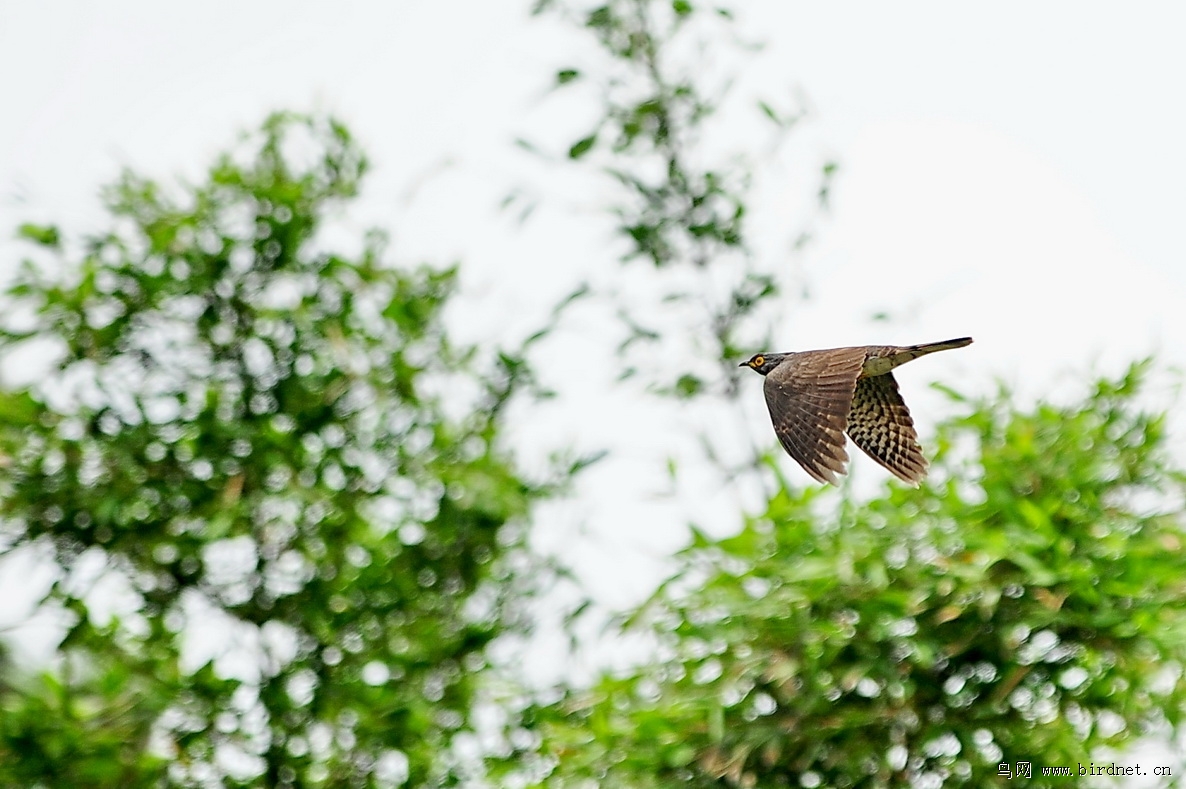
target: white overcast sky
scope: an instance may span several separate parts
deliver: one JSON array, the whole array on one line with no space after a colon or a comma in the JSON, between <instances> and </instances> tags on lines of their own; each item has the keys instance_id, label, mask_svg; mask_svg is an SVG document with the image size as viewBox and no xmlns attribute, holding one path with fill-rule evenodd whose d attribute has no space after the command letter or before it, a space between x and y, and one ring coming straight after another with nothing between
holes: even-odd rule
<instances>
[{"instance_id":1,"label":"white overcast sky","mask_svg":"<svg viewBox=\"0 0 1186 789\"><path fill-rule=\"evenodd\" d=\"M834 157L841 165L831 216L803 268L816 298L786 325L786 349L874 341L867 318L878 310L894 317L892 342L910 342L966 334L977 336L975 369L997 376L1082 369L1087 359L1125 359L1152 349L1181 362L1186 276L1186 46L1186 7L1176 3L793 3L772 1L738 3L744 36L767 44L761 54L738 60L745 89L777 103L798 88L809 97L813 117L793 149L800 168ZM96 190L124 165L161 178L178 172L194 177L234 136L273 109L328 109L349 122L376 164L357 221L392 227L402 257L465 261L468 281L489 297L467 329L482 338L505 319L505 300L532 300L532 286L561 291L588 265L565 227L552 236L540 229L512 240L494 203L524 178L510 140L524 134L553 145L571 140L591 120L548 114L548 75L588 55L565 28L529 19L526 0L438 3L216 2L182 5L143 1L27 3L0 1L0 225L52 220L70 231L98 225ZM768 136L759 122L738 118L736 149L759 153ZM0 266L11 266L18 250L4 245ZM581 246L605 241L586 229Z\"/></svg>"},{"instance_id":2,"label":"white overcast sky","mask_svg":"<svg viewBox=\"0 0 1186 789\"><path fill-rule=\"evenodd\" d=\"M789 182L831 157L841 165L830 214L801 266L814 297L790 310L777 351L867 343L911 343L973 334L973 347L920 363L900 377L926 434L928 409L942 406L924 384L939 377L974 389L1001 375L1037 395L1156 350L1165 363L1186 366L1186 5L1172 2L735 2L744 38L766 42L762 52L738 58L741 90L779 102L802 89L813 114L756 194L766 223L797 222L803 207L776 183L783 173ZM355 221L392 228L399 258L464 262L467 303L456 331L480 339L517 326L592 269L606 267L605 226L585 221L598 204L553 206L520 232L495 207L507 190L541 177L510 144L519 135L557 146L574 140L594 116L565 116L545 90L556 68L587 65L588 51L571 30L529 18L527 0L448 2L209 2L181 4L134 0L34 3L0 0L0 237L21 221L56 222L68 231L99 227L96 190L126 165L158 178L180 173L196 179L214 154L273 109L330 110L348 123L371 154L375 170ZM588 388L578 422L555 414L541 422L558 441L632 448L591 478L565 516L593 535L558 528L553 543L578 545L591 581L611 601L626 602L649 588L666 555L683 541L682 516L668 516L669 528L638 529L639 507L665 508L639 481L669 450L661 414L633 409L633 395ZM737 118L733 147L760 155L770 130L754 115ZM756 378L751 412L756 430L767 430ZM20 249L0 240L0 267L14 266ZM881 472L859 458L856 472L872 479ZM876 311L891 315L891 323L870 322Z\"/></svg>"}]
</instances>

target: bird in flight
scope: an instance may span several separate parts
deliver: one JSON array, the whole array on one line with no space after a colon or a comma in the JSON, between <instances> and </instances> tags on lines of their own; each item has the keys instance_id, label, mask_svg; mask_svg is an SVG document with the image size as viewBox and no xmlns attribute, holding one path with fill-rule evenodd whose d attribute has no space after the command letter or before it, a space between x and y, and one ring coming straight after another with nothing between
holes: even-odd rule
<instances>
[{"instance_id":1,"label":"bird in flight","mask_svg":"<svg viewBox=\"0 0 1186 789\"><path fill-rule=\"evenodd\" d=\"M906 483L917 486L926 475L927 463L920 447L914 425L891 370L929 353L964 347L974 342L970 336L946 341L904 347L890 346L864 346L786 353L760 353L738 366L749 367L764 376L764 393L776 435L787 453L820 483L838 484L838 476L846 473L845 433L870 457Z\"/></svg>"}]
</instances>

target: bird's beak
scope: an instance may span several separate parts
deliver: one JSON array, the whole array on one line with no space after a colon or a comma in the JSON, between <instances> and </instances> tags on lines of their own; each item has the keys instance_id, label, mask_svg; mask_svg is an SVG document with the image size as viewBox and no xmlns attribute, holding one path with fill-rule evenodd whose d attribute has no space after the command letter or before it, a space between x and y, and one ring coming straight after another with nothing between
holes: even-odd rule
<instances>
[{"instance_id":1,"label":"bird's beak","mask_svg":"<svg viewBox=\"0 0 1186 789\"><path fill-rule=\"evenodd\" d=\"M749 362L743 362L739 364L739 367L744 367L749 366Z\"/></svg>"}]
</instances>

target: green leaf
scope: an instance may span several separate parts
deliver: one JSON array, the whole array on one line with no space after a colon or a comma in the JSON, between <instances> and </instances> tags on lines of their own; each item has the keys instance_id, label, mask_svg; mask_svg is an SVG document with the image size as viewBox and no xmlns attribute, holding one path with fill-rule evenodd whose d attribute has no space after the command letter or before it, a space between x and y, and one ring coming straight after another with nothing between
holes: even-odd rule
<instances>
[{"instance_id":1,"label":"green leaf","mask_svg":"<svg viewBox=\"0 0 1186 789\"><path fill-rule=\"evenodd\" d=\"M1022 498L1017 501L1017 506L1018 510L1030 527L1037 530L1046 530L1052 527L1049 515L1028 499Z\"/></svg>"},{"instance_id":2,"label":"green leaf","mask_svg":"<svg viewBox=\"0 0 1186 789\"><path fill-rule=\"evenodd\" d=\"M574 160L579 159L589 152L593 147L597 140L597 134L595 133L580 140L571 146L568 153L569 158Z\"/></svg>"},{"instance_id":3,"label":"green leaf","mask_svg":"<svg viewBox=\"0 0 1186 789\"><path fill-rule=\"evenodd\" d=\"M40 245L55 249L60 247L60 234L58 228L53 225L38 225L26 222L18 227L17 236Z\"/></svg>"},{"instance_id":4,"label":"green leaf","mask_svg":"<svg viewBox=\"0 0 1186 789\"><path fill-rule=\"evenodd\" d=\"M703 381L699 378L690 374L683 374L676 382L674 388L674 392L677 397L684 398L691 398L700 392L703 388Z\"/></svg>"},{"instance_id":5,"label":"green leaf","mask_svg":"<svg viewBox=\"0 0 1186 789\"><path fill-rule=\"evenodd\" d=\"M34 421L41 412L41 406L28 391L8 391L0 390L0 420L10 425L27 424Z\"/></svg>"}]
</instances>

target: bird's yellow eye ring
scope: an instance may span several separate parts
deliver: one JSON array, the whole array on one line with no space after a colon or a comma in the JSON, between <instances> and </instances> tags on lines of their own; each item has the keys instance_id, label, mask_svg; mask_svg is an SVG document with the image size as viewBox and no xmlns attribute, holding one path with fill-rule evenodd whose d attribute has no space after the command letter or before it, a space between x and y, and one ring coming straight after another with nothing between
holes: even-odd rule
<instances>
[{"instance_id":1,"label":"bird's yellow eye ring","mask_svg":"<svg viewBox=\"0 0 1186 789\"><path fill-rule=\"evenodd\" d=\"M758 355L751 360L751 366L756 367L761 367L765 362L764 356Z\"/></svg>"}]
</instances>

